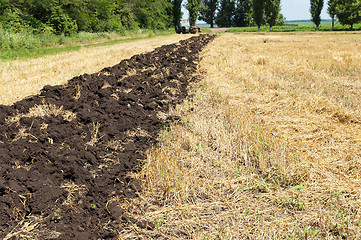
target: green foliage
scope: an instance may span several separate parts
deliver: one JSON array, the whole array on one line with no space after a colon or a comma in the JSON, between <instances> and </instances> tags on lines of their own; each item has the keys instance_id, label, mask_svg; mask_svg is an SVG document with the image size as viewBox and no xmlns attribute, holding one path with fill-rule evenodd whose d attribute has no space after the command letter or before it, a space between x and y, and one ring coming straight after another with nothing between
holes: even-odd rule
<instances>
[{"instance_id":1,"label":"green foliage","mask_svg":"<svg viewBox=\"0 0 361 240\"><path fill-rule=\"evenodd\" d=\"M17 59L37 58L46 55L58 54L58 53L78 50L82 47L91 47L112 45L124 42L128 42L141 39L145 37L136 37L118 39L92 44L88 44L88 42L97 39L102 39L106 38L109 39L125 35L130 36L142 33L149 33L149 30L137 30L121 34L114 32L109 33L107 32L96 33L82 32L77 33L70 36L50 34L35 34L31 32L24 32L18 33L7 30L0 29L0 61L9 61ZM162 36L171 34L174 31L165 31L155 32L151 31L153 36ZM82 43L81 46L77 46L76 43ZM62 43L61 47L58 43Z\"/></svg>"},{"instance_id":2,"label":"green foliage","mask_svg":"<svg viewBox=\"0 0 361 240\"><path fill-rule=\"evenodd\" d=\"M234 21L233 25L237 27L247 27L251 25L252 19L252 4L251 0L238 0L236 3L236 7L234 13Z\"/></svg>"},{"instance_id":3,"label":"green foliage","mask_svg":"<svg viewBox=\"0 0 361 240\"><path fill-rule=\"evenodd\" d=\"M216 24L220 27L231 27L234 21L233 19L235 8L235 4L234 0L221 0L220 2L220 6L219 11L216 18Z\"/></svg>"},{"instance_id":4,"label":"green foliage","mask_svg":"<svg viewBox=\"0 0 361 240\"><path fill-rule=\"evenodd\" d=\"M119 22L120 24L121 22L121 28L117 31L123 32L127 30L132 30L137 29L139 28L139 24L136 20L136 17L133 11L132 6L130 3L124 2L126 3L123 3L119 4L115 10L115 14L118 16Z\"/></svg>"},{"instance_id":5,"label":"green foliage","mask_svg":"<svg viewBox=\"0 0 361 240\"><path fill-rule=\"evenodd\" d=\"M203 0L202 2L202 6L200 10L200 15L199 19L202 20L211 25L211 29L212 28L214 27L214 23L216 16L216 12L218 5L218 0Z\"/></svg>"},{"instance_id":6,"label":"green foliage","mask_svg":"<svg viewBox=\"0 0 361 240\"><path fill-rule=\"evenodd\" d=\"M134 8L136 18L140 28L153 29L165 29L171 25L171 17L167 14L169 9L171 9L171 3L167 0L156 0L150 1L136 0L134 5L135 9Z\"/></svg>"},{"instance_id":7,"label":"green foliage","mask_svg":"<svg viewBox=\"0 0 361 240\"><path fill-rule=\"evenodd\" d=\"M317 29L319 29L319 24L320 26L321 20L320 15L323 8L324 1L322 0L310 0L311 7L310 8L311 18L314 23L315 24Z\"/></svg>"},{"instance_id":8,"label":"green foliage","mask_svg":"<svg viewBox=\"0 0 361 240\"><path fill-rule=\"evenodd\" d=\"M76 21L70 18L63 10L60 6L56 6L51 9L52 11L50 17L48 21L48 25L52 27L58 35L62 33L66 35L70 35L73 33L77 32L78 28Z\"/></svg>"},{"instance_id":9,"label":"green foliage","mask_svg":"<svg viewBox=\"0 0 361 240\"><path fill-rule=\"evenodd\" d=\"M352 30L354 24L360 22L361 20L361 1L359 0L336 0L336 15L341 24L346 25L350 25Z\"/></svg>"},{"instance_id":10,"label":"green foliage","mask_svg":"<svg viewBox=\"0 0 361 240\"><path fill-rule=\"evenodd\" d=\"M154 0L150 1L136 0L0 0L0 27L6 29L17 32L28 31L33 31L39 33L55 33L59 35L63 34L69 36L79 31L96 32L109 32L116 31L121 33L126 31L140 28L159 29L165 29L171 25L172 17L172 3L168 0Z\"/></svg>"},{"instance_id":11,"label":"green foliage","mask_svg":"<svg viewBox=\"0 0 361 240\"><path fill-rule=\"evenodd\" d=\"M30 28L29 24L19 16L19 9L15 8L14 9L8 8L7 9L3 9L3 13L1 17L0 15L1 26L2 28L17 32L26 31Z\"/></svg>"},{"instance_id":12,"label":"green foliage","mask_svg":"<svg viewBox=\"0 0 361 240\"><path fill-rule=\"evenodd\" d=\"M30 49L35 49L41 47L49 47L54 46L60 44L66 44L80 42L84 42L102 38L111 38L119 35L115 33L106 33L104 32L98 33L80 32L76 34L72 34L71 36L65 36L64 34L56 35L49 30L44 29L44 31L39 33L35 33L29 30L27 31L18 32L7 29L0 29L0 51L6 51ZM48 30L50 32L44 32Z\"/></svg>"},{"instance_id":13,"label":"green foliage","mask_svg":"<svg viewBox=\"0 0 361 240\"><path fill-rule=\"evenodd\" d=\"M332 20L332 29L334 29L334 25L336 13L336 8L337 4L336 0L329 0L328 3L327 11Z\"/></svg>"},{"instance_id":14,"label":"green foliage","mask_svg":"<svg viewBox=\"0 0 361 240\"><path fill-rule=\"evenodd\" d=\"M8 30L0 29L0 49L17 49L21 48L26 49L30 49L39 46L41 43L40 39L35 36L30 32L28 31L24 31L20 33L13 31Z\"/></svg>"},{"instance_id":15,"label":"green foliage","mask_svg":"<svg viewBox=\"0 0 361 240\"><path fill-rule=\"evenodd\" d=\"M154 219L155 225L156 228L159 229L162 227L166 219L167 215L168 214L164 214L163 216L157 219Z\"/></svg>"},{"instance_id":16,"label":"green foliage","mask_svg":"<svg viewBox=\"0 0 361 240\"><path fill-rule=\"evenodd\" d=\"M8 8L9 4L8 0L0 0L0 15L4 14L5 10Z\"/></svg>"},{"instance_id":17,"label":"green foliage","mask_svg":"<svg viewBox=\"0 0 361 240\"><path fill-rule=\"evenodd\" d=\"M329 0L328 3L327 11L330 17L333 19L335 18L336 12L337 0Z\"/></svg>"},{"instance_id":18,"label":"green foliage","mask_svg":"<svg viewBox=\"0 0 361 240\"><path fill-rule=\"evenodd\" d=\"M264 0L253 0L252 8L253 12L253 19L255 23L258 27L258 29L259 31L261 26L264 22Z\"/></svg>"},{"instance_id":19,"label":"green foliage","mask_svg":"<svg viewBox=\"0 0 361 240\"><path fill-rule=\"evenodd\" d=\"M186 7L189 12L189 14L190 24L193 25L195 24L198 17L198 14L201 8L201 1L203 0L188 0Z\"/></svg>"},{"instance_id":20,"label":"green foliage","mask_svg":"<svg viewBox=\"0 0 361 240\"><path fill-rule=\"evenodd\" d=\"M277 18L279 17L279 13L281 9L280 2L280 0L266 0L265 3L265 15L266 21L269 25L270 26L270 30L272 31L272 27L276 25Z\"/></svg>"},{"instance_id":21,"label":"green foliage","mask_svg":"<svg viewBox=\"0 0 361 240\"><path fill-rule=\"evenodd\" d=\"M286 18L284 17L282 13L279 13L277 18L276 21L275 25L278 26L283 26L285 23Z\"/></svg>"}]
</instances>

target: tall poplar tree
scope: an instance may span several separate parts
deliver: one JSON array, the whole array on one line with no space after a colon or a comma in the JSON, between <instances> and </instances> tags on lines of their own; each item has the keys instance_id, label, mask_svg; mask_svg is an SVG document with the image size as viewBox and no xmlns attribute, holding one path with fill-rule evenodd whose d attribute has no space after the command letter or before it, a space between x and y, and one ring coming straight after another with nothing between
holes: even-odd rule
<instances>
[{"instance_id":1,"label":"tall poplar tree","mask_svg":"<svg viewBox=\"0 0 361 240\"><path fill-rule=\"evenodd\" d=\"M253 17L254 21L258 27L258 31L260 31L260 28L261 26L264 22L264 0L253 0L252 8L253 12Z\"/></svg>"},{"instance_id":2,"label":"tall poplar tree","mask_svg":"<svg viewBox=\"0 0 361 240\"><path fill-rule=\"evenodd\" d=\"M321 24L321 19L320 15L323 8L324 2L323 0L310 0L311 8L310 6L311 20L315 23L317 31L319 28L320 22Z\"/></svg>"},{"instance_id":3,"label":"tall poplar tree","mask_svg":"<svg viewBox=\"0 0 361 240\"><path fill-rule=\"evenodd\" d=\"M195 24L198 17L198 14L200 10L201 6L201 1L203 0L188 0L186 7L189 12L189 14L190 24L193 25Z\"/></svg>"},{"instance_id":4,"label":"tall poplar tree","mask_svg":"<svg viewBox=\"0 0 361 240\"><path fill-rule=\"evenodd\" d=\"M276 21L279 15L279 13L281 9L281 5L280 0L266 0L265 3L265 13L266 21L269 25L270 27L270 31L272 31L272 28L275 24L276 26Z\"/></svg>"},{"instance_id":5,"label":"tall poplar tree","mask_svg":"<svg viewBox=\"0 0 361 240\"><path fill-rule=\"evenodd\" d=\"M216 22L219 27L231 27L233 23L234 12L235 8L235 4L234 0L221 0L219 10L216 18Z\"/></svg>"},{"instance_id":6,"label":"tall poplar tree","mask_svg":"<svg viewBox=\"0 0 361 240\"><path fill-rule=\"evenodd\" d=\"M203 0L202 3L202 7L200 10L200 14L199 19L202 20L211 25L211 28L213 28L216 15L216 12L218 4L218 0Z\"/></svg>"},{"instance_id":7,"label":"tall poplar tree","mask_svg":"<svg viewBox=\"0 0 361 240\"><path fill-rule=\"evenodd\" d=\"M234 21L233 25L237 27L246 27L250 26L251 21L252 17L252 1L250 0L237 0L236 3L236 7L234 13Z\"/></svg>"},{"instance_id":8,"label":"tall poplar tree","mask_svg":"<svg viewBox=\"0 0 361 240\"><path fill-rule=\"evenodd\" d=\"M332 20L332 30L334 30L334 25L336 13L336 4L337 4L336 0L329 0L328 3L327 11Z\"/></svg>"},{"instance_id":9,"label":"tall poplar tree","mask_svg":"<svg viewBox=\"0 0 361 240\"><path fill-rule=\"evenodd\" d=\"M182 13L181 8L182 0L173 0L172 2L173 6L172 4L173 19L173 23L176 30L179 27L180 21L182 17Z\"/></svg>"}]
</instances>

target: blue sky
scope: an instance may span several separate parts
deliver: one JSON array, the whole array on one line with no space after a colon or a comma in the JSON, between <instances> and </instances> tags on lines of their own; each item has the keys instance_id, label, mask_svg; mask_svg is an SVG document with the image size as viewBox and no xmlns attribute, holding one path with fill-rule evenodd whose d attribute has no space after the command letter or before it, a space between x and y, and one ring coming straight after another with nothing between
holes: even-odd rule
<instances>
[{"instance_id":1,"label":"blue sky","mask_svg":"<svg viewBox=\"0 0 361 240\"><path fill-rule=\"evenodd\" d=\"M281 4L282 8L281 12L286 18L286 20L308 20L311 18L309 10L310 8L310 0L281 0ZM324 0L324 7L321 16L322 19L330 19L330 18L327 13L327 0ZM185 14L184 13L184 18L188 18L188 12L184 7L182 10ZM184 1L184 5L185 3L187 1Z\"/></svg>"},{"instance_id":2,"label":"blue sky","mask_svg":"<svg viewBox=\"0 0 361 240\"><path fill-rule=\"evenodd\" d=\"M309 10L310 8L310 0L281 0L281 4L282 8L281 12L287 20L302 20L309 19L311 18ZM328 19L330 18L327 13L327 0L325 0L324 3L324 7L321 16L322 19Z\"/></svg>"}]
</instances>

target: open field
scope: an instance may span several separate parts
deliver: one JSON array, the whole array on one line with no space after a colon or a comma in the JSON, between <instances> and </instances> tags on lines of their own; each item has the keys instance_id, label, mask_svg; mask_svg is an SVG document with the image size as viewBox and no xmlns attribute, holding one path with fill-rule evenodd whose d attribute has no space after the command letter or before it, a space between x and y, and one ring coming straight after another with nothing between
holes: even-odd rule
<instances>
[{"instance_id":1,"label":"open field","mask_svg":"<svg viewBox=\"0 0 361 240\"><path fill-rule=\"evenodd\" d=\"M0 94L0 104L10 104L27 96L38 93L43 86L49 84L49 85L64 84L68 80L77 75L96 72L105 67L112 66L118 63L123 59L129 58L133 55L150 51L159 46L172 43L191 37L188 35L173 35L169 36L157 37L109 46L105 46L88 48L82 48L81 50L43 57L35 59L25 60L20 60L8 62L0 62L0 77L1 81Z\"/></svg>"},{"instance_id":2,"label":"open field","mask_svg":"<svg viewBox=\"0 0 361 240\"><path fill-rule=\"evenodd\" d=\"M144 57L138 57L93 75L94 79L109 79L103 84L95 82L96 92L81 94L76 84L70 84L73 99L68 107L62 108L56 89L48 87L43 95L49 98L50 104L38 104L26 112L7 119L2 128L18 130L17 134L5 134L1 139L12 138L11 144L27 140L36 145L39 130L50 133L44 144L56 149L79 148L77 142L85 141L95 159L89 154L78 157L87 161L85 168L94 174L99 192L102 188L97 174L111 170L110 166L120 164L113 159L133 151L143 166L123 181L110 174L105 177L108 183L115 178L121 193L111 193L111 199L104 205L91 202L86 197L94 193L88 182L82 183L73 178L62 182L60 200L55 203L62 211L54 210L52 216L28 217L24 220L24 213L37 197L30 194L20 194L6 187L0 178L0 198L9 195L20 201L12 216L20 223L6 236L12 240L15 232L31 239L41 234L52 239L63 235L43 225L51 222L50 226L66 221L59 213L67 209L76 216L79 206L87 206L105 233L112 230L117 239L361 239L361 169L359 165L361 158L361 36L357 34L333 33L305 33L239 34L225 33L220 35L201 52L197 73L190 70L195 66L186 67L189 80L193 80L189 88L189 96L184 100L186 83L174 88L185 75L168 68L144 67ZM59 77L52 73L58 61L55 57L28 66L26 74L38 85L25 84L15 92L11 83L20 77L9 79L3 93L8 89L13 92L3 97L2 103L13 103L18 90L19 99L39 91L43 85L65 83L67 78L85 72L96 72L105 67L117 63L130 52L109 56L116 51L123 51L125 46L143 52L152 39L144 42L142 50L129 43L121 48L103 47L93 55L77 56L73 60L61 65ZM120 107L122 115L135 119L124 135L115 130L107 131L117 124L117 111L107 104L102 107L102 102L111 102L115 100L126 99L127 107L134 110L134 115ZM72 126L71 121L82 123L79 141L50 135L57 122ZM162 62L176 65L181 70L181 65L197 63L197 59L186 55L197 47L184 48L180 55L164 54L170 59ZM24 158L25 166L17 162L13 168L18 171L42 164L37 158ZM21 76L22 68L28 62L14 62L3 66L11 73ZM142 92L161 95L162 101L149 99L134 100ZM98 113L111 108L112 123L105 121L105 115ZM138 76L147 76L156 83L136 82ZM180 35L163 38L164 42L188 37ZM52 77L45 79L38 65L47 65L44 70ZM78 63L98 58L86 68ZM93 110L88 122L82 118L87 116L85 109ZM85 222L80 228L70 227L75 232L93 223ZM90 89L92 85L87 76L83 86ZM92 147L106 149L98 156ZM92 162L103 163L96 172ZM153 127L147 124L147 116L154 120ZM83 104L83 109L75 104L78 98ZM26 150L17 155L31 156ZM35 126L28 118L37 118ZM57 119L47 118L44 111ZM163 100L172 102L162 107ZM161 129L157 121L165 123ZM134 191L141 190L134 199ZM81 85L78 78L72 82ZM12 183L11 187L18 187L18 183ZM142 65L142 70L132 70ZM145 110L145 116L137 116ZM117 90L109 95L114 86ZM42 151L36 151L43 158ZM111 134L118 136L112 140Z\"/></svg>"},{"instance_id":3,"label":"open field","mask_svg":"<svg viewBox=\"0 0 361 240\"><path fill-rule=\"evenodd\" d=\"M172 239L360 239L361 209L360 193L361 127L361 96L361 47L359 35L332 34L300 34L246 35L222 34L202 53L199 71L205 78L192 86L192 98L173 109L172 114L180 117L180 121L162 133L160 147L149 152L145 167L137 176L143 183L144 191L139 199L128 204L128 210L135 218L155 221L158 225L158 231L146 231L133 226L124 231L120 239L138 237Z\"/></svg>"}]
</instances>

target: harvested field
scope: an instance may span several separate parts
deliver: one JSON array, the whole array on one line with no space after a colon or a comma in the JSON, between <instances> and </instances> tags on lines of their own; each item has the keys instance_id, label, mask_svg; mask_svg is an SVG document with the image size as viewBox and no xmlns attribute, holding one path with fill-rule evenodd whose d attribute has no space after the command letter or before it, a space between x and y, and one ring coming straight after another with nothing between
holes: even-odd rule
<instances>
[{"instance_id":1,"label":"harvested field","mask_svg":"<svg viewBox=\"0 0 361 240\"><path fill-rule=\"evenodd\" d=\"M203 49L202 46L212 39L205 36L200 37L202 44L195 38L157 50L151 54L139 55L98 73L74 78L65 86L44 88L41 94L19 102L10 107L1 106L0 171L0 208L0 228L5 239L140 239L361 239L361 154L361 38L359 34L330 33L271 34L221 34ZM164 54L168 48L177 49L176 53ZM202 50L199 59L194 55L188 55ZM155 65L149 64L148 58L155 60ZM143 77L150 81L137 80Z\"/></svg>"},{"instance_id":2,"label":"harvested field","mask_svg":"<svg viewBox=\"0 0 361 240\"><path fill-rule=\"evenodd\" d=\"M138 221L123 212L141 189L139 182L129 176L130 171L135 172L141 170L141 160L146 158L146 151L157 143L159 132L178 117L168 114L170 108L174 107L187 97L187 85L196 79L198 54L215 36L201 35L177 43L158 48L151 53L136 55L112 67L105 68L98 73L81 75L72 79L65 85L45 86L38 95L28 97L10 106L0 105L0 238L5 239L111 239L119 237L122 225L134 225L148 230L156 228L154 221Z\"/></svg>"},{"instance_id":3,"label":"harvested field","mask_svg":"<svg viewBox=\"0 0 361 240\"><path fill-rule=\"evenodd\" d=\"M119 239L135 239L141 237L145 239L361 239L361 124L361 36L357 34L326 34L220 34L201 54L199 71L204 77L201 81L191 85L191 97L170 111L172 115L180 116L180 120L163 132L160 144L148 153L145 168L136 175L143 187L140 197L133 200L124 211L140 221L154 220L157 224L157 231L127 225Z\"/></svg>"}]
</instances>

